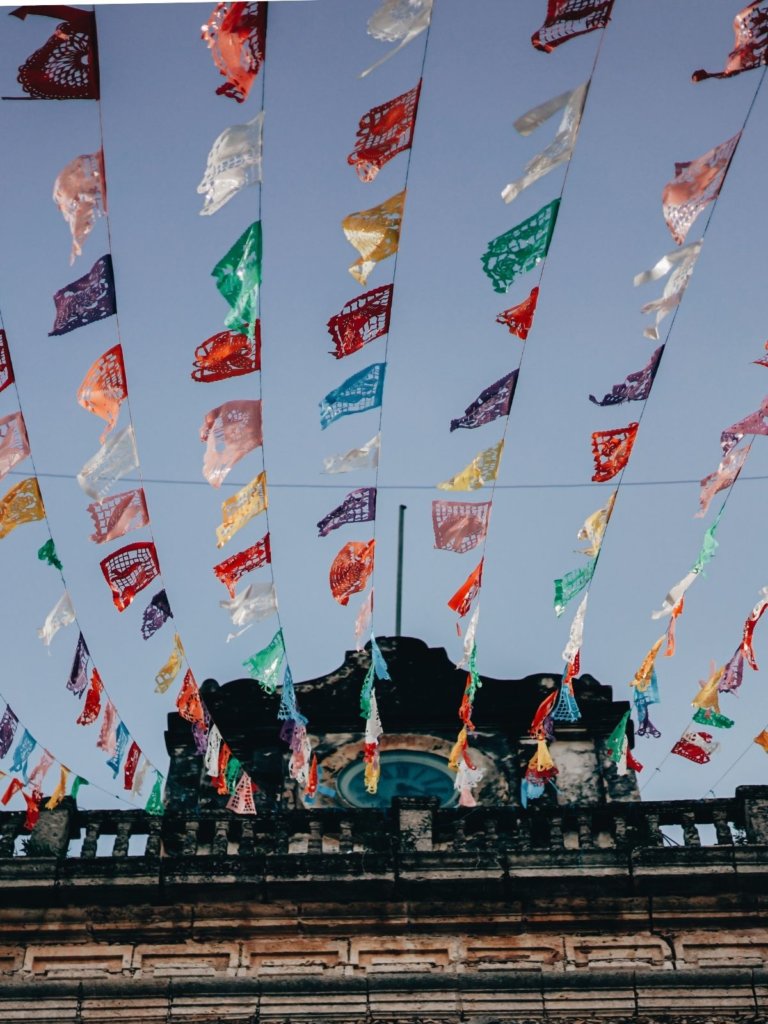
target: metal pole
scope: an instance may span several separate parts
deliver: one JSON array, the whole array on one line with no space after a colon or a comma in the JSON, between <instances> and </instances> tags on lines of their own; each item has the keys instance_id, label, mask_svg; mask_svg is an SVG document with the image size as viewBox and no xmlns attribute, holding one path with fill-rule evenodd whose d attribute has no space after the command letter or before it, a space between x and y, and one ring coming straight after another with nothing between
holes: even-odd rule
<instances>
[{"instance_id":1,"label":"metal pole","mask_svg":"<svg viewBox=\"0 0 768 1024\"><path fill-rule=\"evenodd\" d=\"M402 594L403 572L404 530L404 516L407 506L400 504L399 509L398 536L397 572L396 595L396 608L395 635L400 637L402 622Z\"/></svg>"}]
</instances>

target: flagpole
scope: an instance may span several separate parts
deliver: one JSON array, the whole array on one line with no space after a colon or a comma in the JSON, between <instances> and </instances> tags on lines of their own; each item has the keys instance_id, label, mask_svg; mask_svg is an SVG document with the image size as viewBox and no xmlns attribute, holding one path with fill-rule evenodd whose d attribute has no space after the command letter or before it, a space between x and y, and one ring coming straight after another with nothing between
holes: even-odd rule
<instances>
[{"instance_id":1,"label":"flagpole","mask_svg":"<svg viewBox=\"0 0 768 1024\"><path fill-rule=\"evenodd\" d=\"M395 635L400 637L402 622L402 594L403 572L404 528L404 517L407 506L401 504L399 508L398 535L397 574L396 590Z\"/></svg>"}]
</instances>

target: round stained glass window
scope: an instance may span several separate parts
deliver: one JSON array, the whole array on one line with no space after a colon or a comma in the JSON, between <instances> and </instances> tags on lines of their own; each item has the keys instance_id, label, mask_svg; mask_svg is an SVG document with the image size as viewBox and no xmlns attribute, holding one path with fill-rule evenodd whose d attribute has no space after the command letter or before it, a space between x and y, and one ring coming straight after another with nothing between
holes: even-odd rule
<instances>
[{"instance_id":1,"label":"round stained glass window","mask_svg":"<svg viewBox=\"0 0 768 1024\"><path fill-rule=\"evenodd\" d=\"M403 796L433 796L437 798L441 806L449 806L456 802L457 795L454 789L455 773L450 770L445 759L433 754L409 750L390 750L380 753L381 775L376 794L370 794L365 790L364 777L365 764L360 759L339 772L336 782L338 799L345 805L362 808L389 808L393 798Z\"/></svg>"}]
</instances>

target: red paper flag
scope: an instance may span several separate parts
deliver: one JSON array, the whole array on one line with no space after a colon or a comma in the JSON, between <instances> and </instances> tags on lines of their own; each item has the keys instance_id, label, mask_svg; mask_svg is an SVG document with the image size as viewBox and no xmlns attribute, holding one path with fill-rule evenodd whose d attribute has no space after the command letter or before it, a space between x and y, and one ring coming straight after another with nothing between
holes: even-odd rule
<instances>
[{"instance_id":1,"label":"red paper flag","mask_svg":"<svg viewBox=\"0 0 768 1024\"><path fill-rule=\"evenodd\" d=\"M354 166L360 180L364 182L373 181L382 166L399 153L411 147L421 85L421 80L413 89L384 104L374 107L365 114L359 123L354 151L347 158L349 164Z\"/></svg>"},{"instance_id":2,"label":"red paper flag","mask_svg":"<svg viewBox=\"0 0 768 1024\"><path fill-rule=\"evenodd\" d=\"M15 380L7 338L6 334L4 330L0 330L0 393L13 383Z\"/></svg>"},{"instance_id":3,"label":"red paper flag","mask_svg":"<svg viewBox=\"0 0 768 1024\"><path fill-rule=\"evenodd\" d=\"M125 546L101 561L100 566L113 595L113 601L117 610L121 612L129 606L137 594L159 575L159 567L154 543L142 542Z\"/></svg>"},{"instance_id":4,"label":"red paper flag","mask_svg":"<svg viewBox=\"0 0 768 1024\"><path fill-rule=\"evenodd\" d=\"M730 52L725 68L722 72L708 72L702 69L693 73L691 81L698 82L708 78L727 78L766 64L768 52L768 8L765 4L765 0L754 0L736 15L733 22L734 38L734 49Z\"/></svg>"},{"instance_id":5,"label":"red paper flag","mask_svg":"<svg viewBox=\"0 0 768 1024\"><path fill-rule=\"evenodd\" d=\"M393 284L388 284L369 291L348 302L339 313L330 318L327 327L335 345L335 351L331 352L338 360L347 356L387 333L389 329Z\"/></svg>"},{"instance_id":6,"label":"red paper flag","mask_svg":"<svg viewBox=\"0 0 768 1024\"><path fill-rule=\"evenodd\" d=\"M460 617L464 617L469 612L472 603L479 592L482 584L483 558L481 561L447 603L449 607Z\"/></svg>"},{"instance_id":7,"label":"red paper flag","mask_svg":"<svg viewBox=\"0 0 768 1024\"><path fill-rule=\"evenodd\" d=\"M258 319L254 325L254 335L252 339L245 334L229 330L217 333L206 340L195 351L194 368L191 374L193 380L206 383L252 373L261 369L261 325Z\"/></svg>"},{"instance_id":8,"label":"red paper flag","mask_svg":"<svg viewBox=\"0 0 768 1024\"><path fill-rule=\"evenodd\" d=\"M528 298L522 302L498 314L495 322L507 326L510 332L525 342L532 326L539 294L539 287L535 286L532 290Z\"/></svg>"},{"instance_id":9,"label":"red paper flag","mask_svg":"<svg viewBox=\"0 0 768 1024\"><path fill-rule=\"evenodd\" d=\"M21 6L10 13L23 20L29 15L34 15L67 19L60 23L45 44L31 55L19 69L18 80L25 92L35 99L99 99L99 76L95 16L93 12L62 5Z\"/></svg>"},{"instance_id":10,"label":"red paper flag","mask_svg":"<svg viewBox=\"0 0 768 1024\"><path fill-rule=\"evenodd\" d=\"M639 426L638 422L632 422L626 427L592 433L592 449L595 467L595 472L591 478L593 482L605 482L613 478L627 465Z\"/></svg>"},{"instance_id":11,"label":"red paper flag","mask_svg":"<svg viewBox=\"0 0 768 1024\"><path fill-rule=\"evenodd\" d=\"M217 95L224 95L242 103L246 98L263 63L265 51L267 9L265 2L219 2L202 31L202 38L209 46L214 62L220 73L227 81L216 90Z\"/></svg>"},{"instance_id":12,"label":"red paper flag","mask_svg":"<svg viewBox=\"0 0 768 1024\"><path fill-rule=\"evenodd\" d=\"M103 690L103 684L99 672L94 666L92 670L90 685L86 694L83 710L77 719L75 724L82 725L87 725L92 723L97 720L101 711L101 697Z\"/></svg>"},{"instance_id":13,"label":"red paper flag","mask_svg":"<svg viewBox=\"0 0 768 1024\"><path fill-rule=\"evenodd\" d=\"M141 754L141 750L136 742L133 741L128 751L125 762L124 771L124 788L127 792L132 790L136 770Z\"/></svg>"},{"instance_id":14,"label":"red paper flag","mask_svg":"<svg viewBox=\"0 0 768 1024\"><path fill-rule=\"evenodd\" d=\"M37 788L30 794L22 792L27 805L27 812L23 828L31 831L34 827L39 819L43 794Z\"/></svg>"},{"instance_id":15,"label":"red paper flag","mask_svg":"<svg viewBox=\"0 0 768 1024\"><path fill-rule=\"evenodd\" d=\"M752 669L757 671L758 667L753 648L753 635L757 624L768 607L768 588L763 588L763 596L760 601L756 604L744 624L742 642L740 648L743 655Z\"/></svg>"},{"instance_id":16,"label":"red paper flag","mask_svg":"<svg viewBox=\"0 0 768 1024\"><path fill-rule=\"evenodd\" d=\"M712 754L718 749L719 744L712 741L711 734L703 732L685 732L672 748L671 753L676 754L698 764L705 764L709 762Z\"/></svg>"},{"instance_id":17,"label":"red paper flag","mask_svg":"<svg viewBox=\"0 0 768 1024\"><path fill-rule=\"evenodd\" d=\"M552 52L554 48L582 34L605 28L610 20L614 0L548 0L546 20L541 28L532 37L531 41L534 47L544 52Z\"/></svg>"},{"instance_id":18,"label":"red paper flag","mask_svg":"<svg viewBox=\"0 0 768 1024\"><path fill-rule=\"evenodd\" d=\"M459 553L463 553L476 547L486 536L492 502L482 502L476 503L435 500L432 506L433 525L436 548Z\"/></svg>"},{"instance_id":19,"label":"red paper flag","mask_svg":"<svg viewBox=\"0 0 768 1024\"><path fill-rule=\"evenodd\" d=\"M194 725L205 726L206 718L198 687L190 669L188 669L183 679L182 686L176 701L176 706L180 716Z\"/></svg>"},{"instance_id":20,"label":"red paper flag","mask_svg":"<svg viewBox=\"0 0 768 1024\"><path fill-rule=\"evenodd\" d=\"M339 551L330 568L329 579L332 595L341 605L346 606L351 596L363 590L373 570L375 541L365 542L350 541Z\"/></svg>"},{"instance_id":21,"label":"red paper flag","mask_svg":"<svg viewBox=\"0 0 768 1024\"><path fill-rule=\"evenodd\" d=\"M270 534L268 533L248 549L229 557L213 567L213 572L217 577L227 588L231 597L235 598L235 585L243 575L271 562Z\"/></svg>"}]
</instances>

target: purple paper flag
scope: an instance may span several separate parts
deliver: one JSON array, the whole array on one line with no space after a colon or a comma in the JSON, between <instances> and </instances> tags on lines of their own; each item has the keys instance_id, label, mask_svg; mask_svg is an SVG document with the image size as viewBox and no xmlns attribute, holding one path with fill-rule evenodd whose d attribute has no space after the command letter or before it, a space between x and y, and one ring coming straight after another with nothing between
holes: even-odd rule
<instances>
[{"instance_id":1,"label":"purple paper flag","mask_svg":"<svg viewBox=\"0 0 768 1024\"><path fill-rule=\"evenodd\" d=\"M735 693L742 684L744 667L744 655L740 646L725 666L720 680L718 684L718 693Z\"/></svg>"},{"instance_id":2,"label":"purple paper flag","mask_svg":"<svg viewBox=\"0 0 768 1024\"><path fill-rule=\"evenodd\" d=\"M450 428L451 432L459 428L475 428L488 423L501 416L509 415L518 377L517 369L488 387L481 392L477 399L466 408L464 416L451 421Z\"/></svg>"},{"instance_id":3,"label":"purple paper flag","mask_svg":"<svg viewBox=\"0 0 768 1024\"><path fill-rule=\"evenodd\" d=\"M141 629L142 637L146 640L156 633L168 619L173 617L165 589L154 595L144 612Z\"/></svg>"},{"instance_id":4,"label":"purple paper flag","mask_svg":"<svg viewBox=\"0 0 768 1024\"><path fill-rule=\"evenodd\" d=\"M90 659L90 654L82 633L80 633L77 644L69 679L67 683L67 689L71 691L76 697L81 698L88 685L88 670Z\"/></svg>"},{"instance_id":5,"label":"purple paper flag","mask_svg":"<svg viewBox=\"0 0 768 1024\"><path fill-rule=\"evenodd\" d=\"M8 704L0 721L0 759L5 757L11 747L18 724L18 718Z\"/></svg>"},{"instance_id":6,"label":"purple paper flag","mask_svg":"<svg viewBox=\"0 0 768 1024\"><path fill-rule=\"evenodd\" d=\"M755 412L750 414L740 421L725 429L721 434L721 447L724 457L734 448L745 435L768 435L768 423L766 419L768 415L768 395L763 401L759 409Z\"/></svg>"},{"instance_id":7,"label":"purple paper flag","mask_svg":"<svg viewBox=\"0 0 768 1024\"><path fill-rule=\"evenodd\" d=\"M370 487L363 487L349 493L342 503L330 512L317 524L320 537L327 536L331 531L345 524L367 522L375 519L376 507L376 488Z\"/></svg>"},{"instance_id":8,"label":"purple paper flag","mask_svg":"<svg viewBox=\"0 0 768 1024\"><path fill-rule=\"evenodd\" d=\"M63 335L82 326L110 317L116 313L116 300L111 256L107 254L99 259L87 274L56 292L53 297L56 308L56 315L53 329L49 332L49 336Z\"/></svg>"},{"instance_id":9,"label":"purple paper flag","mask_svg":"<svg viewBox=\"0 0 768 1024\"><path fill-rule=\"evenodd\" d=\"M614 385L610 393L605 395L602 400L597 400L593 394L589 396L590 401L601 406L617 405L629 401L643 401L648 398L663 352L664 346L660 346L653 354L647 366L641 370L628 375L623 383Z\"/></svg>"}]
</instances>

